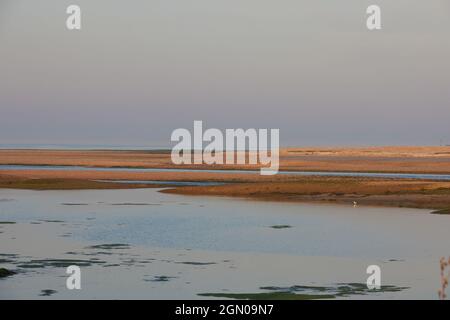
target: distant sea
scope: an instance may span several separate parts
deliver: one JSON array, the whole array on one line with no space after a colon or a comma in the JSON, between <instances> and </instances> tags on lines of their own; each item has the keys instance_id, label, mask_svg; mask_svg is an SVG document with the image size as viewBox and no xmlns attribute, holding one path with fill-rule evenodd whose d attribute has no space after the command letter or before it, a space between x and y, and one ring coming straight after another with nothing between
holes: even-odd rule
<instances>
[{"instance_id":1,"label":"distant sea","mask_svg":"<svg viewBox=\"0 0 450 320\"><path fill-rule=\"evenodd\" d=\"M132 145L111 145L103 144L105 145L87 144L0 144L0 149L44 149L42 150L48 149L80 150L167 150L172 148L169 146L154 146Z\"/></svg>"}]
</instances>

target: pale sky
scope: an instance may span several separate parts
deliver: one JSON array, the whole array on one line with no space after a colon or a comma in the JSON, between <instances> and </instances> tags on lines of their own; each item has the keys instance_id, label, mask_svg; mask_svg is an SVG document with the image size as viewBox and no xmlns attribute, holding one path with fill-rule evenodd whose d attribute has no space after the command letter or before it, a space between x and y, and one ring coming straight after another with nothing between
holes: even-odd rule
<instances>
[{"instance_id":1,"label":"pale sky","mask_svg":"<svg viewBox=\"0 0 450 320\"><path fill-rule=\"evenodd\" d=\"M450 144L450 0L290 0L70 0L0 0L0 143L111 144L170 146L170 133L177 128L192 128L194 120L203 120L207 127L226 128L280 128L281 145L339 145ZM66 6L77 3L82 8L82 31L68 31L65 26ZM382 9L382 31L366 30L366 7L377 3Z\"/></svg>"}]
</instances>

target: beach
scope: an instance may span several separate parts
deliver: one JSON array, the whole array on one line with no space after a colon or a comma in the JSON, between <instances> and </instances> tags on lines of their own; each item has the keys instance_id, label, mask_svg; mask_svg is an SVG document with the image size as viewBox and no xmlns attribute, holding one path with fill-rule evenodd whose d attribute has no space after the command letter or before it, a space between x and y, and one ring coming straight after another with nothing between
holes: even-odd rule
<instances>
[{"instance_id":1,"label":"beach","mask_svg":"<svg viewBox=\"0 0 450 320\"><path fill-rule=\"evenodd\" d=\"M439 181L431 179L371 177L369 173L406 174L432 174L437 175L450 173L450 147L382 147L360 148L319 148L293 148L283 149L280 153L280 174L273 176L262 176L256 173L258 165L175 165L171 163L169 151L59 150L0 150L0 187L37 190L80 189L114 189L167 187L162 192L179 194L241 197L262 200L312 202L330 202L366 205L433 209L440 213L448 213L450 206L450 181ZM173 186L169 183L185 181L218 183L218 185ZM360 176L332 176L331 173L368 173ZM297 172L311 173L307 175L296 175ZM137 169L154 169L154 171L141 171ZM117 183L127 180L131 183Z\"/></svg>"},{"instance_id":2,"label":"beach","mask_svg":"<svg viewBox=\"0 0 450 320\"><path fill-rule=\"evenodd\" d=\"M326 147L285 148L280 150L280 170L317 171L388 172L421 173L450 173L450 146L406 146L402 147L396 146L386 147ZM175 165L171 163L170 150L151 150L147 151L139 150L53 150L39 149L9 150L0 150L0 164L53 165L72 165L100 167L130 167L153 168L194 168L225 169L256 169L260 166L252 165L194 165Z\"/></svg>"}]
</instances>

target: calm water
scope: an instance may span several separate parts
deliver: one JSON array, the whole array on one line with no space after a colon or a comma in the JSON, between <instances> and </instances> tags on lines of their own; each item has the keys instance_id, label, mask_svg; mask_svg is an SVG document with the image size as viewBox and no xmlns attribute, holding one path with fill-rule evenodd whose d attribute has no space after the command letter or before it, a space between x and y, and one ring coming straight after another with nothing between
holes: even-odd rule
<instances>
[{"instance_id":1,"label":"calm water","mask_svg":"<svg viewBox=\"0 0 450 320\"><path fill-rule=\"evenodd\" d=\"M450 218L445 216L424 214L422 210L374 208L343 206L261 202L215 197L194 197L163 194L152 189L83 191L16 191L2 190L1 198L13 200L1 202L1 221L29 222L36 220L60 220L70 223L80 223L91 217L96 220L74 235L75 239L106 243L114 242L160 247L232 251L285 253L307 255L389 258L401 259L410 257L441 256L448 248ZM276 230L269 227L275 225L291 225L290 229Z\"/></svg>"},{"instance_id":2,"label":"calm water","mask_svg":"<svg viewBox=\"0 0 450 320\"><path fill-rule=\"evenodd\" d=\"M147 146L149 145L128 145L88 144L10 144L0 143L0 149L28 149L51 150L131 150L129 151L138 150L148 151L151 150L170 150L171 148L167 146L159 145Z\"/></svg>"},{"instance_id":3,"label":"calm water","mask_svg":"<svg viewBox=\"0 0 450 320\"><path fill-rule=\"evenodd\" d=\"M47 166L39 165L0 165L0 170L69 170L92 171L104 171L109 172L113 171L136 172L198 172L221 173L246 173L259 174L260 170L218 170L196 169L172 169L150 168L106 168L96 167L74 166L55 166L51 165ZM280 171L278 174L311 176L326 176L349 177L363 177L386 178L405 179L440 180L445 181L450 180L450 174L419 174L397 173L381 173L359 172L336 172L314 171Z\"/></svg>"},{"instance_id":4,"label":"calm water","mask_svg":"<svg viewBox=\"0 0 450 320\"><path fill-rule=\"evenodd\" d=\"M365 297L370 298L434 298L439 283L438 262L440 257L449 254L450 231L450 217L430 214L425 210L363 207L264 202L215 197L193 197L158 193L154 188L133 190L44 191L0 190L0 221L16 224L0 224L0 253L19 255L7 266L22 272L14 276L0 281L0 298L16 298L37 297L41 289L56 288L55 298L171 298L198 298L197 294L204 292L259 292L264 285L305 285L313 283L326 285L344 282L366 282L365 268L370 264L381 265L385 284L410 287L404 291ZM93 245L118 243L130 246L124 250L112 250L108 253L98 253L101 259L110 259L111 271L104 275L105 266L88 266L90 280L78 296L71 296L64 288L64 270L58 268L26 269L18 266L35 259L73 258L84 259L93 257L86 248ZM168 273L171 280L158 282L151 279ZM113 294L111 288L123 288ZM272 228L275 226L289 226L289 228Z\"/></svg>"}]
</instances>

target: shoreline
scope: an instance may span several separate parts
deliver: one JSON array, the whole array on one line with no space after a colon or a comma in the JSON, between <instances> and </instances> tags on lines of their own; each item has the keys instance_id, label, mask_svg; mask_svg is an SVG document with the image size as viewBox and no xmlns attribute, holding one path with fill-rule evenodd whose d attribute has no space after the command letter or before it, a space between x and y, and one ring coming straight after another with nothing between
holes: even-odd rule
<instances>
[{"instance_id":1,"label":"shoreline","mask_svg":"<svg viewBox=\"0 0 450 320\"><path fill-rule=\"evenodd\" d=\"M297 171L312 172L316 171L331 172L346 172L432 174L450 174L450 146L418 147L401 147L319 148L286 148L280 150L280 171ZM26 149L0 149L0 165L70 166L79 166L105 168L178 169L204 169L205 165L174 165L171 161L170 151L152 150L139 150L135 151L125 150L58 150ZM219 165L208 165L207 169L218 170L259 170L261 166L257 165Z\"/></svg>"},{"instance_id":2,"label":"shoreline","mask_svg":"<svg viewBox=\"0 0 450 320\"><path fill-rule=\"evenodd\" d=\"M30 166L35 167L40 167L44 169L49 168L58 167L66 169L74 168L75 172L79 167L95 171L96 169L101 170L113 169L134 170L144 170L148 169L163 170L172 170L178 172L191 170L201 172L220 171L227 172L235 172L239 174L243 171L250 174L260 174L260 168L250 168L240 167L237 165L230 167L227 166L221 167L210 165L206 168L202 165L182 165L160 166L150 165L152 166L106 166L102 165L92 166L86 166L74 164L37 164L15 163L0 163L0 171L11 170L9 169L2 169L2 166L9 166L26 167ZM327 169L319 171L311 169L298 170L278 169L279 174L294 175L303 173L312 175L325 173L336 174L363 174L410 175L418 174L416 175L450 175L449 171L405 171L398 172L396 171L358 171L354 170L338 171ZM12 170L31 170L33 169L10 169ZM435 180L430 178L429 180Z\"/></svg>"},{"instance_id":3,"label":"shoreline","mask_svg":"<svg viewBox=\"0 0 450 320\"><path fill-rule=\"evenodd\" d=\"M437 210L442 214L450 214L450 181L445 181L405 178L331 176L283 174L272 176L263 176L250 172L230 172L230 170L259 170L258 166L242 165L184 166L172 165L168 152L110 150L104 151L55 150L0 150L0 165L27 165L47 167L59 165L67 167L63 169L0 169L0 188L43 190L112 189L149 188L166 188L160 192L186 195L239 197L259 200L299 202L343 203L352 204L354 200L360 205L372 205L388 207L404 207ZM307 148L283 149L280 158L280 171L329 172L367 173L428 174L450 173L450 147L373 147L371 148ZM201 169L193 172L172 171L156 172L140 172L126 171L125 168L174 169ZM215 186L177 186L163 181L180 182L215 182L224 184ZM92 170L70 170L75 166L92 167ZM138 183L137 181L161 181L161 184ZM126 180L134 182L129 184L114 182L116 180ZM100 168L114 168L118 170L101 171ZM226 170L226 172L208 172L208 170ZM382 171L374 170L381 167Z\"/></svg>"},{"instance_id":4,"label":"shoreline","mask_svg":"<svg viewBox=\"0 0 450 320\"><path fill-rule=\"evenodd\" d=\"M312 202L348 204L352 205L354 200L360 205L365 205L389 207L403 207L436 210L441 210L440 214L450 214L450 182L435 181L427 180L338 177L303 176L299 177L290 176L271 178L266 178L249 174L219 174L197 173L141 173L115 172L113 176L108 172L91 171L87 172L77 171L28 171L22 170L6 174L0 173L0 188L11 189L46 190L74 190L109 189L165 188L159 192L195 196L218 196L246 198L256 200L291 202ZM174 186L169 183L164 185L164 181L195 182L219 182L225 184L212 186ZM161 184L147 183L144 181L161 181ZM120 180L132 180L133 183L121 183Z\"/></svg>"}]
</instances>

